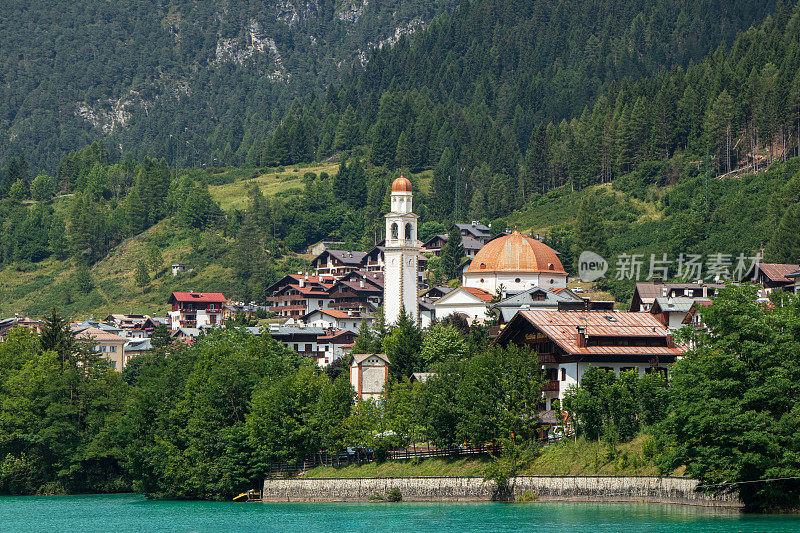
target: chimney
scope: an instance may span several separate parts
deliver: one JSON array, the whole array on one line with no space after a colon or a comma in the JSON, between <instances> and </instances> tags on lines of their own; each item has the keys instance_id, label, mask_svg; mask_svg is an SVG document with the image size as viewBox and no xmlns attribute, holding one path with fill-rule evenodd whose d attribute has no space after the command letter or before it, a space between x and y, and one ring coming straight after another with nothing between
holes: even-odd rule
<instances>
[{"instance_id":1,"label":"chimney","mask_svg":"<svg viewBox=\"0 0 800 533\"><path fill-rule=\"evenodd\" d=\"M656 285L660 285L663 281L663 278L661 277L653 277L652 279L652 283Z\"/></svg>"},{"instance_id":2,"label":"chimney","mask_svg":"<svg viewBox=\"0 0 800 533\"><path fill-rule=\"evenodd\" d=\"M668 287L664 286L665 287L662 287L661 293L662 297L667 297L669 292L669 291Z\"/></svg>"},{"instance_id":3,"label":"chimney","mask_svg":"<svg viewBox=\"0 0 800 533\"><path fill-rule=\"evenodd\" d=\"M299 287L301 287L301 288L305 287L305 281L307 281L303 278L302 277L299 281Z\"/></svg>"},{"instance_id":4,"label":"chimney","mask_svg":"<svg viewBox=\"0 0 800 533\"><path fill-rule=\"evenodd\" d=\"M577 343L578 347L586 347L587 343L586 326L580 325L576 327L577 331Z\"/></svg>"},{"instance_id":5,"label":"chimney","mask_svg":"<svg viewBox=\"0 0 800 533\"><path fill-rule=\"evenodd\" d=\"M365 286L364 281L362 280L360 280L359 285L362 290Z\"/></svg>"},{"instance_id":6,"label":"chimney","mask_svg":"<svg viewBox=\"0 0 800 533\"><path fill-rule=\"evenodd\" d=\"M704 283L702 286L702 297L705 299L709 298L708 297L708 288Z\"/></svg>"}]
</instances>

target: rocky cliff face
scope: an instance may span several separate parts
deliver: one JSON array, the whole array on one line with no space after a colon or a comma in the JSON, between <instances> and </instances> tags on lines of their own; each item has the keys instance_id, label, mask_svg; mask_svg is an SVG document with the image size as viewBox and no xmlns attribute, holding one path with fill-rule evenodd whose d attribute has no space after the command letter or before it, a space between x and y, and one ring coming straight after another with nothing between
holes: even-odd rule
<instances>
[{"instance_id":1,"label":"rocky cliff face","mask_svg":"<svg viewBox=\"0 0 800 533\"><path fill-rule=\"evenodd\" d=\"M228 0L224 2L164 2L149 0L133 3L120 0L86 0L79 5L58 1L59 6L43 6L30 0L0 4L0 20L14 20L16 29L0 39L0 101L0 159L23 150L35 167L55 167L64 150L76 148L95 138L114 135L114 143L156 155L161 142L150 139L151 147L141 147L142 138L181 122L181 137L197 130L197 138L180 140L199 144L220 126L220 117L249 116L268 107L270 117L281 115L296 97L325 88L365 62L371 48L394 45L401 36L425 27L436 15L452 9L460 0ZM50 146L32 146L30 139L47 139ZM65 139L57 141L52 132L63 132Z\"/></svg>"}]
</instances>

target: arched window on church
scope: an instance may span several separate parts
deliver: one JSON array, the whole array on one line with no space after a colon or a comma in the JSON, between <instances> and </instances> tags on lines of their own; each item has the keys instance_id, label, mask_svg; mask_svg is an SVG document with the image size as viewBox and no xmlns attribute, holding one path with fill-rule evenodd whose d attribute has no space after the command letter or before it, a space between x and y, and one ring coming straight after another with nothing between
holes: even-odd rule
<instances>
[{"instance_id":1,"label":"arched window on church","mask_svg":"<svg viewBox=\"0 0 800 533\"><path fill-rule=\"evenodd\" d=\"M411 240L412 238L412 227L411 223L406 223L405 228L405 239L407 240Z\"/></svg>"},{"instance_id":2,"label":"arched window on church","mask_svg":"<svg viewBox=\"0 0 800 533\"><path fill-rule=\"evenodd\" d=\"M400 237L398 236L399 230L398 225L396 222L392 224L391 229L391 238L396 240Z\"/></svg>"}]
</instances>

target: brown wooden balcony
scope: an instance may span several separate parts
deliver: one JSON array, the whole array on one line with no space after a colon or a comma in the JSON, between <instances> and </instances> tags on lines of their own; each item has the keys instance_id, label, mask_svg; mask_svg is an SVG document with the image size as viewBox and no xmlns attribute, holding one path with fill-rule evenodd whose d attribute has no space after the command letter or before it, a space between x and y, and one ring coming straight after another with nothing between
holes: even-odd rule
<instances>
[{"instance_id":1,"label":"brown wooden balcony","mask_svg":"<svg viewBox=\"0 0 800 533\"><path fill-rule=\"evenodd\" d=\"M552 380L554 381L549 381L544 384L542 388L542 391L547 392L558 392L560 388L560 382L558 381Z\"/></svg>"}]
</instances>

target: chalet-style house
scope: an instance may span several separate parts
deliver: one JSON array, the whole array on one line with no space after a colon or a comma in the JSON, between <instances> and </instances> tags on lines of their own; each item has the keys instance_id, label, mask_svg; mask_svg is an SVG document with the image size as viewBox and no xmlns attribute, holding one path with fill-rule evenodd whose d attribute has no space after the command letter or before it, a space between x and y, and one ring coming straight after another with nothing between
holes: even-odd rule
<instances>
[{"instance_id":1,"label":"chalet-style house","mask_svg":"<svg viewBox=\"0 0 800 533\"><path fill-rule=\"evenodd\" d=\"M441 256L442 249L449 239L449 234L439 234L432 237L423 243L421 250L424 253L429 253L435 256ZM462 237L461 243L464 250L464 253L467 258L473 258L485 243L468 234Z\"/></svg>"},{"instance_id":2,"label":"chalet-style house","mask_svg":"<svg viewBox=\"0 0 800 533\"><path fill-rule=\"evenodd\" d=\"M441 256L441 252L446 243L448 239L448 234L436 234L428 239L428 240L422 243L421 248L421 252L426 253L433 255L437 257Z\"/></svg>"},{"instance_id":3,"label":"chalet-style house","mask_svg":"<svg viewBox=\"0 0 800 533\"><path fill-rule=\"evenodd\" d=\"M753 280L762 286L761 296L766 297L773 291L785 291L794 292L794 286L796 277L788 277L797 272L800 267L798 264L759 263L754 267Z\"/></svg>"},{"instance_id":4,"label":"chalet-style house","mask_svg":"<svg viewBox=\"0 0 800 533\"><path fill-rule=\"evenodd\" d=\"M634 370L640 374L656 371L667 374L667 364L671 363L684 352L683 348L676 346L673 340L671 330L649 313L587 311L549 311L521 310L502 330L493 343L504 346L510 343L530 348L538 354L546 380L543 390L547 409L557 407L555 400L562 400L568 387L579 386L584 372L591 366L615 371Z\"/></svg>"},{"instance_id":5,"label":"chalet-style house","mask_svg":"<svg viewBox=\"0 0 800 533\"><path fill-rule=\"evenodd\" d=\"M699 299L678 296L680 297L656 297L651 307L649 312L653 315L663 324L673 330L679 329L684 326L684 321L692 309L698 304L702 305L706 302L711 303L710 299Z\"/></svg>"},{"instance_id":6,"label":"chalet-style house","mask_svg":"<svg viewBox=\"0 0 800 533\"><path fill-rule=\"evenodd\" d=\"M303 324L297 325L272 325L267 329L259 327L245 328L254 335L268 334L283 345L304 357L315 359L318 365L324 367L349 354L349 351L353 344L356 334L350 331L337 330L328 328L309 326Z\"/></svg>"},{"instance_id":7,"label":"chalet-style house","mask_svg":"<svg viewBox=\"0 0 800 533\"><path fill-rule=\"evenodd\" d=\"M353 388L357 394L357 399L362 400L380 400L384 392L385 386L388 379L388 373L390 362L388 358L385 354L354 354L350 369L350 381Z\"/></svg>"},{"instance_id":8,"label":"chalet-style house","mask_svg":"<svg viewBox=\"0 0 800 533\"><path fill-rule=\"evenodd\" d=\"M343 311L331 309L318 309L302 317L302 322L310 326L319 327L327 329L337 329L350 331L357 334L363 320L370 323L374 320L373 316L356 311Z\"/></svg>"},{"instance_id":9,"label":"chalet-style house","mask_svg":"<svg viewBox=\"0 0 800 533\"><path fill-rule=\"evenodd\" d=\"M353 271L361 269L366 252L356 251L350 251L326 249L319 255L312 260L311 265L318 276L327 275L338 277Z\"/></svg>"},{"instance_id":10,"label":"chalet-style house","mask_svg":"<svg viewBox=\"0 0 800 533\"><path fill-rule=\"evenodd\" d=\"M328 299L326 308L345 311L374 312L380 306L383 299L383 289L384 277L382 272L357 271L349 273L334 283L328 291Z\"/></svg>"},{"instance_id":11,"label":"chalet-style house","mask_svg":"<svg viewBox=\"0 0 800 533\"><path fill-rule=\"evenodd\" d=\"M722 289L726 285L719 283L705 283L701 281L696 283L672 283L664 282L659 278L653 278L653 280L648 282L637 282L631 302L630 311L635 312L649 312L654 302L656 297L687 297L693 299L708 299L716 294L718 290Z\"/></svg>"},{"instance_id":12,"label":"chalet-style house","mask_svg":"<svg viewBox=\"0 0 800 533\"><path fill-rule=\"evenodd\" d=\"M450 228L450 232L458 231L463 238L468 237L472 238L484 244L493 238L492 237L491 228L476 221L472 221L471 223L456 223Z\"/></svg>"},{"instance_id":13,"label":"chalet-style house","mask_svg":"<svg viewBox=\"0 0 800 533\"><path fill-rule=\"evenodd\" d=\"M188 292L173 292L168 302L172 305L172 309L169 313L171 328L174 332L180 328L201 328L205 326L222 325L222 309L227 300L222 293Z\"/></svg>"},{"instance_id":14,"label":"chalet-style house","mask_svg":"<svg viewBox=\"0 0 800 533\"><path fill-rule=\"evenodd\" d=\"M187 266L185 264L181 263L173 263L171 266L171 272L172 276L176 276L183 273L187 270Z\"/></svg>"},{"instance_id":15,"label":"chalet-style house","mask_svg":"<svg viewBox=\"0 0 800 533\"><path fill-rule=\"evenodd\" d=\"M336 280L333 276L316 276L298 273L286 276L266 289L268 295L267 299L272 305L268 309L281 317L292 318L299 318L312 311L324 307L330 290Z\"/></svg>"}]
</instances>

